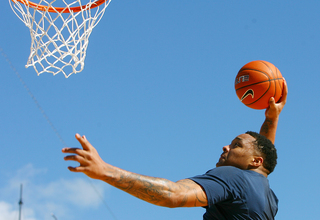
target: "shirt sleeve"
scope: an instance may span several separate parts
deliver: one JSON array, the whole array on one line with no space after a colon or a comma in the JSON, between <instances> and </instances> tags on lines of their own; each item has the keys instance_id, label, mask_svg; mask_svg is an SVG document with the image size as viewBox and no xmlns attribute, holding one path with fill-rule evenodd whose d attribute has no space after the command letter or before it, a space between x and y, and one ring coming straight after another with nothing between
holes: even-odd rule
<instances>
[{"instance_id":1,"label":"shirt sleeve","mask_svg":"<svg viewBox=\"0 0 320 220\"><path fill-rule=\"evenodd\" d=\"M232 172L230 172L230 169L222 169L216 168L211 170L210 170L204 174L189 178L201 186L204 190L207 196L208 202L208 207L211 207L216 204L232 199L234 196L234 189L233 191L231 185L229 182L231 175L232 177Z\"/></svg>"}]
</instances>

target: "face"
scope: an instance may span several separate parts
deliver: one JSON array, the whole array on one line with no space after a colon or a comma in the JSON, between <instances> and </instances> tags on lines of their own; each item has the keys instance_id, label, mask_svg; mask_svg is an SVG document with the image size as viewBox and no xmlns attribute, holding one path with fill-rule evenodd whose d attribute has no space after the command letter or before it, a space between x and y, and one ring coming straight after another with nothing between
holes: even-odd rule
<instances>
[{"instance_id":1,"label":"face","mask_svg":"<svg viewBox=\"0 0 320 220\"><path fill-rule=\"evenodd\" d=\"M231 144L223 147L223 152L217 164L216 165L217 167L222 166L232 166L240 168L245 170L249 169L251 163L255 157L256 155L257 157L254 147L253 141L255 141L255 138L248 134L242 134L238 136L231 142Z\"/></svg>"}]
</instances>

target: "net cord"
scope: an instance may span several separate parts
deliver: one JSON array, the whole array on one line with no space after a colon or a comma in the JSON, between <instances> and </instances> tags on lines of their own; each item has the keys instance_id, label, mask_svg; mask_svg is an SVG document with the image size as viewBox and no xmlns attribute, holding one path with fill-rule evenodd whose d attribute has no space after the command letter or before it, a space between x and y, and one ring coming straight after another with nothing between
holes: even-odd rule
<instances>
[{"instance_id":1,"label":"net cord","mask_svg":"<svg viewBox=\"0 0 320 220\"><path fill-rule=\"evenodd\" d=\"M45 11L37 10L24 3L22 5L21 0L9 0L11 8L20 20L29 28L31 39L30 54L26 66L27 67L33 66L38 75L47 72L55 75L61 72L68 78L73 73L81 72L84 68L84 62L86 55L86 51L88 44L88 40L94 27L99 23L103 16L106 8L109 4L111 0L104 1L104 5L99 6L95 6L93 11L91 6L97 2L90 2L84 6L82 6L82 10L78 12L70 10L75 3L81 5L81 0L76 0L72 3L68 4L63 1L66 5L65 9L66 9L71 13L67 14L56 10L55 13L49 12L49 9L55 8L51 6L56 0L49 2L45 0L41 0L39 4L44 2L48 5ZM30 13L30 7L34 11ZM61 24L61 28L57 26Z\"/></svg>"}]
</instances>

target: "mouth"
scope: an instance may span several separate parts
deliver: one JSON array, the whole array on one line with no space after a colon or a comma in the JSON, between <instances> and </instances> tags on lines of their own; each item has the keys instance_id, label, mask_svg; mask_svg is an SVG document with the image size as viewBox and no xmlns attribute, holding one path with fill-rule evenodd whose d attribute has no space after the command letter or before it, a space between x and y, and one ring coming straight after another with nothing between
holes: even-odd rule
<instances>
[{"instance_id":1,"label":"mouth","mask_svg":"<svg viewBox=\"0 0 320 220\"><path fill-rule=\"evenodd\" d=\"M218 166L224 162L226 158L225 155L222 154L219 159L216 165Z\"/></svg>"},{"instance_id":2,"label":"mouth","mask_svg":"<svg viewBox=\"0 0 320 220\"><path fill-rule=\"evenodd\" d=\"M226 158L226 156L223 152L223 155L222 153L219 159L219 161Z\"/></svg>"}]
</instances>

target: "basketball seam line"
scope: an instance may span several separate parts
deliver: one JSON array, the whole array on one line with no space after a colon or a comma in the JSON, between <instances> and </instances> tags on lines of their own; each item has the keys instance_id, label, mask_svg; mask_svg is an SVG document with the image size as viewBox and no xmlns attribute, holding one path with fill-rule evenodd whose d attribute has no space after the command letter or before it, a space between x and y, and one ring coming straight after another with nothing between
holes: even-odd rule
<instances>
[{"instance_id":1,"label":"basketball seam line","mask_svg":"<svg viewBox=\"0 0 320 220\"><path fill-rule=\"evenodd\" d=\"M268 64L269 63L267 63L263 61L261 61L263 64L267 66L271 73L273 77L274 78L278 76L275 76L275 74L271 68ZM277 92L277 87L275 84L274 92L274 96L276 96ZM276 84L276 83L277 82L273 83Z\"/></svg>"},{"instance_id":2,"label":"basketball seam line","mask_svg":"<svg viewBox=\"0 0 320 220\"><path fill-rule=\"evenodd\" d=\"M267 75L269 74L260 70L249 68L243 68L245 69L240 69L239 72L246 70L250 70L259 72L263 74L269 78L270 79L269 75Z\"/></svg>"},{"instance_id":3,"label":"basketball seam line","mask_svg":"<svg viewBox=\"0 0 320 220\"><path fill-rule=\"evenodd\" d=\"M248 87L254 85L266 82L272 82L270 81L280 80L284 78L274 78L276 79L271 79L259 82L244 86L235 90L238 91L240 89Z\"/></svg>"}]
</instances>

